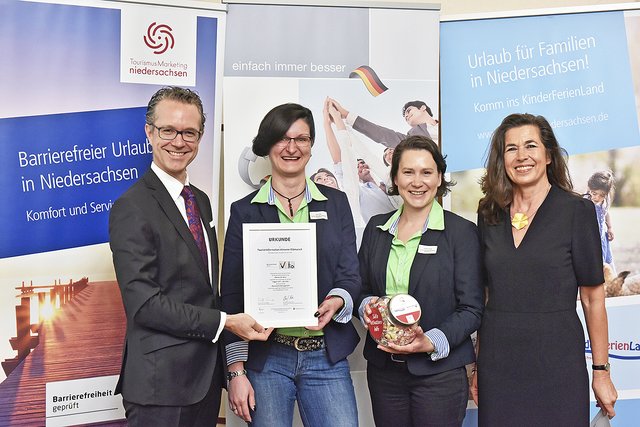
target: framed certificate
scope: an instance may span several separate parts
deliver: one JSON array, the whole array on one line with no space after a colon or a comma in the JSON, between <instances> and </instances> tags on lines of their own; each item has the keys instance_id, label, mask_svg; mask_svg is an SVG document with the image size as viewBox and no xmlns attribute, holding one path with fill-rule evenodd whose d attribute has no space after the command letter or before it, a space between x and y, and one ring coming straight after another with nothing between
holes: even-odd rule
<instances>
[{"instance_id":1,"label":"framed certificate","mask_svg":"<svg viewBox=\"0 0 640 427\"><path fill-rule=\"evenodd\" d=\"M261 223L259 224L243 224L244 304L245 312L251 315L264 327L277 327L314 326L319 323L314 314L318 309L317 290L316 223L310 223Z\"/></svg>"}]
</instances>

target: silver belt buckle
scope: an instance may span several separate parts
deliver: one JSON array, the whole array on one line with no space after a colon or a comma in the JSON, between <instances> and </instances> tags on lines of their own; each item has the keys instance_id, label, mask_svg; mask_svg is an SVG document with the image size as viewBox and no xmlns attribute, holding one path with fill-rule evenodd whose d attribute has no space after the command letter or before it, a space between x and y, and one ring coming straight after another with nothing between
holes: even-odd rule
<instances>
[{"instance_id":1,"label":"silver belt buckle","mask_svg":"<svg viewBox=\"0 0 640 427\"><path fill-rule=\"evenodd\" d=\"M399 359L395 359L396 354L391 353L390 356L391 360L397 363L406 363L406 360Z\"/></svg>"},{"instance_id":2,"label":"silver belt buckle","mask_svg":"<svg viewBox=\"0 0 640 427\"><path fill-rule=\"evenodd\" d=\"M298 351L305 351L305 349L300 347L299 346L301 337L296 337L293 343L294 344L294 348Z\"/></svg>"}]
</instances>

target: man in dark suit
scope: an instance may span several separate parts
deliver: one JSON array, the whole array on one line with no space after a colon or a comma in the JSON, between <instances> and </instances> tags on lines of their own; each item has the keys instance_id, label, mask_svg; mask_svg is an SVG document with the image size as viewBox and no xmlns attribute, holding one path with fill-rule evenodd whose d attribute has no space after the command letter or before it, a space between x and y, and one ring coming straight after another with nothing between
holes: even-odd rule
<instances>
[{"instance_id":1,"label":"man in dark suit","mask_svg":"<svg viewBox=\"0 0 640 427\"><path fill-rule=\"evenodd\" d=\"M196 157L205 122L202 103L198 95L191 90L168 86L155 93L148 104L145 131L153 150L153 162L149 171L114 203L110 215L109 232L114 265L127 318L127 329L121 373L115 392L122 394L129 426L215 426L219 409L223 375L218 338L224 328L246 339L266 340L270 332L246 314L228 315L218 309L218 253L210 201L206 194L189 183L187 167Z\"/></svg>"}]
</instances>

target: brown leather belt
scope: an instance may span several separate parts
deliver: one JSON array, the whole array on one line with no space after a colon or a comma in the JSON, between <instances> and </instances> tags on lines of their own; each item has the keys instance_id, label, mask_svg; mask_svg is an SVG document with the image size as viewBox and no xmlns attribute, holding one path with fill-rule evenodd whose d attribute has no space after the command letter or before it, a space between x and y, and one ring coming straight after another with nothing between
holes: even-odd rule
<instances>
[{"instance_id":1,"label":"brown leather belt","mask_svg":"<svg viewBox=\"0 0 640 427\"><path fill-rule=\"evenodd\" d=\"M277 333L274 332L272 336L273 336L273 341L287 346L293 347L299 351L314 351L319 350L325 348L324 336L300 337L290 336Z\"/></svg>"}]
</instances>

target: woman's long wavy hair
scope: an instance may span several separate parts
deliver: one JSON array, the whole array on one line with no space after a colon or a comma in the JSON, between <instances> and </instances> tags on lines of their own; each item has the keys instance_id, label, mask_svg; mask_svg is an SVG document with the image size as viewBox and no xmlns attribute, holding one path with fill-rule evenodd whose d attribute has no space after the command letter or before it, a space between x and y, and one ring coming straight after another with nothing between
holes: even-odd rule
<instances>
[{"instance_id":1,"label":"woman's long wavy hair","mask_svg":"<svg viewBox=\"0 0 640 427\"><path fill-rule=\"evenodd\" d=\"M542 142L551 161L546 167L547 178L551 184L569 192L573 192L573 185L569 173L567 163L567 152L559 145L552 128L548 121L542 116L525 113L523 114L512 114L504 118L501 124L493 133L485 166L486 170L480 181L481 189L485 196L479 201L478 213L484 220L486 224L495 225L500 221L500 215L513 200L513 184L507 175L504 161L505 143L505 136L508 130L528 125L536 126L540 132Z\"/></svg>"}]
</instances>

